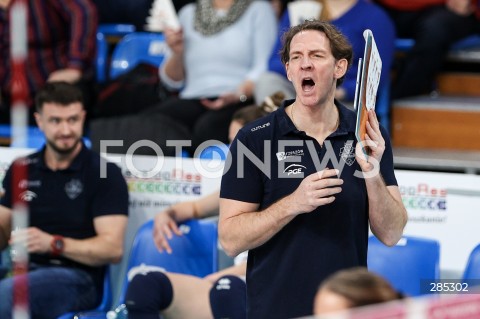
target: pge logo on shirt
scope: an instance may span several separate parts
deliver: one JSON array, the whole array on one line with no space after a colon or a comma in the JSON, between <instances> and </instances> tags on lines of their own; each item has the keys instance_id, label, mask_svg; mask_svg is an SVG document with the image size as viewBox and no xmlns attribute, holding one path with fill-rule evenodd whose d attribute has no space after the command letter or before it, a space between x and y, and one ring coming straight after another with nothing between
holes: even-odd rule
<instances>
[{"instance_id":1,"label":"pge logo on shirt","mask_svg":"<svg viewBox=\"0 0 480 319\"><path fill-rule=\"evenodd\" d=\"M292 164L285 168L284 173L288 175L286 176L301 174L303 173L302 169L306 169L306 167L302 165L298 164Z\"/></svg>"}]
</instances>

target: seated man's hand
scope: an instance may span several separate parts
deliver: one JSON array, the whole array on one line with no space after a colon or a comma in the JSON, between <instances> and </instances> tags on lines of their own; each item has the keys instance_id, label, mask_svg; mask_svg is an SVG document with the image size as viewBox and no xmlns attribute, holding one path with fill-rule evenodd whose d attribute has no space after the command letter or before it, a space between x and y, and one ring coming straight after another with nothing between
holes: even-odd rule
<instances>
[{"instance_id":1,"label":"seated man's hand","mask_svg":"<svg viewBox=\"0 0 480 319\"><path fill-rule=\"evenodd\" d=\"M45 254L50 253L51 247L52 235L45 232L41 230L36 227L27 227L29 228L12 231L10 241L10 245L19 244L19 243L25 245L28 253L32 253Z\"/></svg>"}]
</instances>

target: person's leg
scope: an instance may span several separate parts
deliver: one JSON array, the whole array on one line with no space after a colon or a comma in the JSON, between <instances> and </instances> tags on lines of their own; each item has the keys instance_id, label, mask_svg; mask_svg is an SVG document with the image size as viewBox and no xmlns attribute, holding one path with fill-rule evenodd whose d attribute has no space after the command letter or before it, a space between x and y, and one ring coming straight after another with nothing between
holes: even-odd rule
<instances>
[{"instance_id":1,"label":"person's leg","mask_svg":"<svg viewBox=\"0 0 480 319\"><path fill-rule=\"evenodd\" d=\"M201 104L199 100L183 99L172 97L161 103L148 108L144 110L143 114L147 114L157 113L165 115L174 120L192 129L195 123L199 117L207 111L205 107Z\"/></svg>"},{"instance_id":2,"label":"person's leg","mask_svg":"<svg viewBox=\"0 0 480 319\"><path fill-rule=\"evenodd\" d=\"M207 281L197 277L179 274L156 272L149 272L145 274L137 274L128 285L125 301L127 307L129 319L158 319L161 312L163 318L167 319L172 318L212 318L208 300L208 294L211 284Z\"/></svg>"},{"instance_id":3,"label":"person's leg","mask_svg":"<svg viewBox=\"0 0 480 319\"><path fill-rule=\"evenodd\" d=\"M237 276L228 275L223 277L216 281L210 291L210 303L214 318L218 319L222 318L237 319L246 319L246 282Z\"/></svg>"},{"instance_id":4,"label":"person's leg","mask_svg":"<svg viewBox=\"0 0 480 319\"><path fill-rule=\"evenodd\" d=\"M475 25L474 20L470 17L464 17L457 15L443 7L436 7L424 12L418 19L415 25L413 36L415 40L415 44L411 51L408 52L393 86L392 95L393 99L409 96L422 94L430 92L433 88L435 76L439 73L451 45L462 38L474 32Z\"/></svg>"},{"instance_id":5,"label":"person's leg","mask_svg":"<svg viewBox=\"0 0 480 319\"><path fill-rule=\"evenodd\" d=\"M30 311L32 318L55 318L67 312L86 310L94 308L98 302L97 293L95 286L90 276L85 272L81 270L59 267L46 267L30 271L27 275ZM8 278L0 281L0 318L11 318L13 302L13 278Z\"/></svg>"},{"instance_id":6,"label":"person's leg","mask_svg":"<svg viewBox=\"0 0 480 319\"><path fill-rule=\"evenodd\" d=\"M210 282L201 278L193 276L169 273L168 275L174 288L174 297L171 305L161 314L165 319L184 318L192 318L203 319L212 318L212 315L209 303L209 291L212 285Z\"/></svg>"}]
</instances>

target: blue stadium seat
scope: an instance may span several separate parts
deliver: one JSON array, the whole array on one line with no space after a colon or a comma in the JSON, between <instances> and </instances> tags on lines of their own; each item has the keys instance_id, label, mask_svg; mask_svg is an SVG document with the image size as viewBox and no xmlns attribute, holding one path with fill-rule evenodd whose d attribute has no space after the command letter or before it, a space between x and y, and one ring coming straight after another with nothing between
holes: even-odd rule
<instances>
[{"instance_id":1,"label":"blue stadium seat","mask_svg":"<svg viewBox=\"0 0 480 319\"><path fill-rule=\"evenodd\" d=\"M380 242L375 236L369 237L368 256L368 270L378 273L388 280L398 291L410 296L418 296L425 293L422 288L422 280L429 281L433 281L439 279L439 275L440 243L436 240L416 237L404 236L394 247L389 247Z\"/></svg>"},{"instance_id":2,"label":"blue stadium seat","mask_svg":"<svg viewBox=\"0 0 480 319\"><path fill-rule=\"evenodd\" d=\"M480 46L480 35L471 35L460 40L454 43L450 48L451 51L466 50L466 49L479 48ZM395 40L395 47L397 52L407 52L412 49L415 43L415 39L405 38L399 38Z\"/></svg>"},{"instance_id":3,"label":"blue stadium seat","mask_svg":"<svg viewBox=\"0 0 480 319\"><path fill-rule=\"evenodd\" d=\"M160 253L156 247L153 240L153 220L149 220L140 227L136 234L131 248L126 271L116 306L123 305L128 284L128 271L135 267L161 267L167 271L203 277L218 270L217 263L217 225L213 221L203 220L193 220L187 221L179 225L180 230L184 236L174 236L169 242L172 249L172 254ZM78 313L75 318L82 319L106 319L106 312L90 312Z\"/></svg>"},{"instance_id":4,"label":"blue stadium seat","mask_svg":"<svg viewBox=\"0 0 480 319\"><path fill-rule=\"evenodd\" d=\"M102 298L100 303L95 309L90 311L99 312L104 312L108 311L111 306L112 300L112 288L110 274L110 269L108 266L106 269L103 285L103 293ZM58 317L57 319L71 319L76 318L74 312L69 312Z\"/></svg>"},{"instance_id":5,"label":"blue stadium seat","mask_svg":"<svg viewBox=\"0 0 480 319\"><path fill-rule=\"evenodd\" d=\"M476 285L480 284L480 271L480 245L479 243L472 251L469 256L469 258L467 262L463 276L463 280L466 281L473 279L477 280Z\"/></svg>"},{"instance_id":6,"label":"blue stadium seat","mask_svg":"<svg viewBox=\"0 0 480 319\"><path fill-rule=\"evenodd\" d=\"M112 54L112 58L110 68L110 79L113 79L134 67L141 62L148 63L158 66L162 63L167 47L163 34L159 33L137 32L128 34L119 41Z\"/></svg>"},{"instance_id":7,"label":"blue stadium seat","mask_svg":"<svg viewBox=\"0 0 480 319\"><path fill-rule=\"evenodd\" d=\"M100 32L97 32L96 37L97 52L96 53L96 67L95 65L96 71L96 79L98 83L106 82L106 68L108 57L108 43L106 38L104 34Z\"/></svg>"},{"instance_id":8,"label":"blue stadium seat","mask_svg":"<svg viewBox=\"0 0 480 319\"><path fill-rule=\"evenodd\" d=\"M411 50L415 43L415 40L408 38L397 38L395 41L395 50L398 52L406 52L410 50Z\"/></svg>"},{"instance_id":9,"label":"blue stadium seat","mask_svg":"<svg viewBox=\"0 0 480 319\"><path fill-rule=\"evenodd\" d=\"M130 24L110 24L104 23L106 24L99 24L98 27L97 31L107 36L125 36L125 35L136 31L136 27L134 25Z\"/></svg>"},{"instance_id":10,"label":"blue stadium seat","mask_svg":"<svg viewBox=\"0 0 480 319\"><path fill-rule=\"evenodd\" d=\"M96 37L97 48L96 61L96 74L97 82L101 83L107 80L107 70L109 50L109 46L107 38L112 36L117 37L122 37L129 33L135 32L136 29L134 25L126 24L100 24L98 27Z\"/></svg>"}]
</instances>

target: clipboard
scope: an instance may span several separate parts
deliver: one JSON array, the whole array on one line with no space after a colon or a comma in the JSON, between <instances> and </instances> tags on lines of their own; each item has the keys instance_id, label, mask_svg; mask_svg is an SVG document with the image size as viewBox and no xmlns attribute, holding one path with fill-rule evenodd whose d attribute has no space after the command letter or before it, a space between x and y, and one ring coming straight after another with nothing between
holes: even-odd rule
<instances>
[{"instance_id":1,"label":"clipboard","mask_svg":"<svg viewBox=\"0 0 480 319\"><path fill-rule=\"evenodd\" d=\"M365 41L364 57L359 59L359 62L354 102L354 108L357 113L357 117L355 133L357 142L361 142L365 140L366 128L366 124L368 117L368 111L375 108L376 99L382 68L382 62L375 41L373 34L368 28L363 34ZM364 147L361 148L368 159L368 155Z\"/></svg>"}]
</instances>

